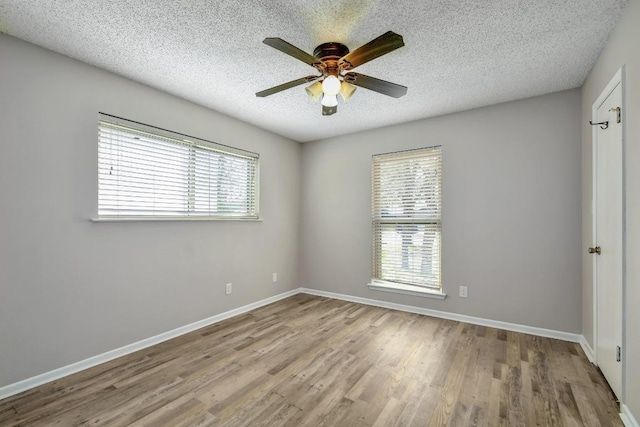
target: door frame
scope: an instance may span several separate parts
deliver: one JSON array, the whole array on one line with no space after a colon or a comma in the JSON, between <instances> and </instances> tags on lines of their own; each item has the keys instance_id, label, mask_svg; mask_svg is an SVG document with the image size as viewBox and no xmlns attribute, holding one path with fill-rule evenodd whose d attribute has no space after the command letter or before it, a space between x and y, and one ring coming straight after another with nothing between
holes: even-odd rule
<instances>
[{"instance_id":1,"label":"door frame","mask_svg":"<svg viewBox=\"0 0 640 427\"><path fill-rule=\"evenodd\" d=\"M620 319L622 335L621 368L622 376L621 380L622 396L617 396L621 403L626 401L626 310L625 302L626 298L626 285L627 281L626 266L627 241L626 236L626 118L625 65L623 65L615 74L611 80L605 87L592 105L591 117L593 121L597 121L597 110L619 84L621 92L622 156L621 162L622 170L622 246L621 250L622 258L622 311ZM597 134L598 126L592 126L592 198L591 202L592 232L592 246L596 246L597 228L596 216L597 198L597 146L598 138ZM598 326L598 300L597 267L596 258L592 256L592 279L593 321L593 347L594 365L598 360L598 336L597 332Z\"/></svg>"}]
</instances>

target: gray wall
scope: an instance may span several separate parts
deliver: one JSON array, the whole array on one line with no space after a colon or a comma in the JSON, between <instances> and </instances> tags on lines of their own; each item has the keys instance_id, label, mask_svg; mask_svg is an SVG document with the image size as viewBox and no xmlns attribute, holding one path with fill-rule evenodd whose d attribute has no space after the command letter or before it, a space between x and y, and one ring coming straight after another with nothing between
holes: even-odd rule
<instances>
[{"instance_id":1,"label":"gray wall","mask_svg":"<svg viewBox=\"0 0 640 427\"><path fill-rule=\"evenodd\" d=\"M169 95L1 34L0 37L0 387L297 287L296 268L298 249L301 145ZM90 223L97 211L97 111L101 111L261 153L261 222L168 222ZM233 295L224 296L224 283L234 283ZM278 272L279 282L271 283L272 272Z\"/></svg>"},{"instance_id":2,"label":"gray wall","mask_svg":"<svg viewBox=\"0 0 640 427\"><path fill-rule=\"evenodd\" d=\"M300 285L315 289L574 333L581 332L581 289L580 278L581 228L580 91L576 89L558 93L380 129L304 144L302 155L303 180ZM442 280L447 299L443 301L368 290L371 275L371 155L433 145L443 145L443 249ZM469 298L458 298L459 285L468 285Z\"/></svg>"},{"instance_id":3,"label":"gray wall","mask_svg":"<svg viewBox=\"0 0 640 427\"><path fill-rule=\"evenodd\" d=\"M583 87L582 111L583 219L583 243L582 247L583 261L583 334L593 347L593 289L592 278L593 258L586 254L585 248L593 245L591 201L592 197L592 140L591 127L587 124L591 117L592 105L620 67L626 65L626 109L625 113L626 147L626 225L627 231L626 260L626 291L625 300L626 310L624 356L626 363L625 388L622 400L629 408L636 420L640 421L640 335L639 331L640 318L640 262L640 198L640 51L637 44L640 39L640 0L631 0L627 5L616 28L610 37L601 55L589 75Z\"/></svg>"}]
</instances>

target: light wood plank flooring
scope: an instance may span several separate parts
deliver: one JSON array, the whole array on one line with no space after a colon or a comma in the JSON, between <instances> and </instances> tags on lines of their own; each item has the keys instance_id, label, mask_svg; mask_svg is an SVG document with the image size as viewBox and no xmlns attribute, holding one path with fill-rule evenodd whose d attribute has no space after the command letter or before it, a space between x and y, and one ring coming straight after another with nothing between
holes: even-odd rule
<instances>
[{"instance_id":1,"label":"light wood plank flooring","mask_svg":"<svg viewBox=\"0 0 640 427\"><path fill-rule=\"evenodd\" d=\"M0 401L0 425L111 426L413 426L622 426L614 399L599 371L591 365L577 344L308 295L300 294L208 327Z\"/></svg>"}]
</instances>

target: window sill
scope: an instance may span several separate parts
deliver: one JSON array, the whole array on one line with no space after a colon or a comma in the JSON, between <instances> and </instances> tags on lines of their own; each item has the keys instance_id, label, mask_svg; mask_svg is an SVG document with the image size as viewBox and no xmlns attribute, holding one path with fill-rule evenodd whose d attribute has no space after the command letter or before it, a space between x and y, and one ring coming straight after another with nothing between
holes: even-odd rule
<instances>
[{"instance_id":1,"label":"window sill","mask_svg":"<svg viewBox=\"0 0 640 427\"><path fill-rule=\"evenodd\" d=\"M90 222L166 222L179 221L183 222L202 221L229 221L252 222L260 222L264 220L261 218L241 218L201 217L177 217L165 216L167 217L159 216L113 216L111 217L105 217L91 218Z\"/></svg>"},{"instance_id":2,"label":"window sill","mask_svg":"<svg viewBox=\"0 0 640 427\"><path fill-rule=\"evenodd\" d=\"M366 285L372 290L388 292L397 293L443 300L446 298L446 294L442 292L437 291L416 286L387 282L372 282Z\"/></svg>"}]
</instances>

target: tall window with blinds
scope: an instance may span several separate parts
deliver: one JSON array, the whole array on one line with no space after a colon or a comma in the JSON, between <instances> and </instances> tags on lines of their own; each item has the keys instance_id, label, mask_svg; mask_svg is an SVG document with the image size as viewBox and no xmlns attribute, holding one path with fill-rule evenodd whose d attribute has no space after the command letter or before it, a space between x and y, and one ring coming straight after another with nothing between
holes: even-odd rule
<instances>
[{"instance_id":1,"label":"tall window with blinds","mask_svg":"<svg viewBox=\"0 0 640 427\"><path fill-rule=\"evenodd\" d=\"M421 149L373 156L372 173L373 266L373 283L383 284L387 283L415 286L441 292L440 272L441 268L441 240L442 158L441 147Z\"/></svg>"},{"instance_id":2,"label":"tall window with blinds","mask_svg":"<svg viewBox=\"0 0 640 427\"><path fill-rule=\"evenodd\" d=\"M257 180L259 155L249 152L110 116L104 114L99 122L98 155L98 218L122 217L149 218L174 218L249 219L258 217Z\"/></svg>"}]
</instances>

